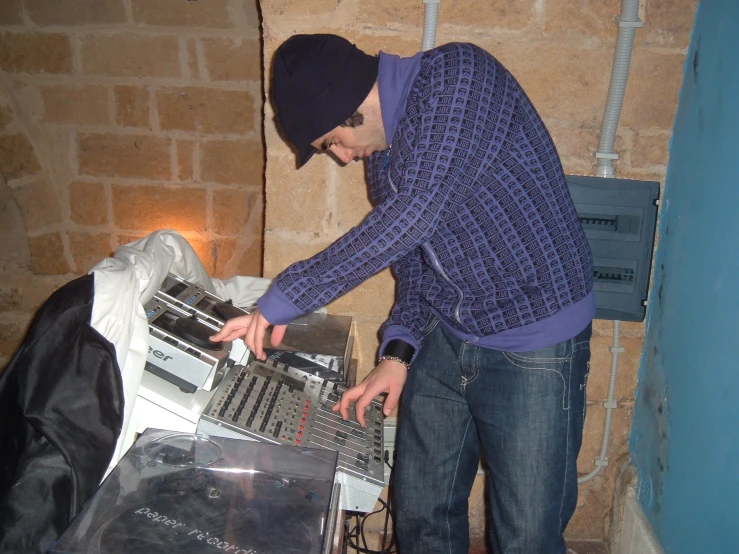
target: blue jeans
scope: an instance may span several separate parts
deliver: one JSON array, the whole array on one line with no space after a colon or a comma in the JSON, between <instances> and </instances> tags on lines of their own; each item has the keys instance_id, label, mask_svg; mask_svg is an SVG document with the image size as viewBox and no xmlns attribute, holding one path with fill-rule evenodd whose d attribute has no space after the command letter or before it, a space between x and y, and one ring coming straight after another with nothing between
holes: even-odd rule
<instances>
[{"instance_id":1,"label":"blue jeans","mask_svg":"<svg viewBox=\"0 0 739 554\"><path fill-rule=\"evenodd\" d=\"M490 542L496 554L564 554L566 550L563 532L576 507L577 493L576 461L581 444L585 412L585 389L589 369L591 325L573 338L544 349L530 352L512 353L477 347L460 340L434 321L412 367L402 394L393 485L396 510L396 533L401 554L469 554L468 499L477 470L482 448L488 471L487 491L490 510Z\"/></svg>"}]
</instances>

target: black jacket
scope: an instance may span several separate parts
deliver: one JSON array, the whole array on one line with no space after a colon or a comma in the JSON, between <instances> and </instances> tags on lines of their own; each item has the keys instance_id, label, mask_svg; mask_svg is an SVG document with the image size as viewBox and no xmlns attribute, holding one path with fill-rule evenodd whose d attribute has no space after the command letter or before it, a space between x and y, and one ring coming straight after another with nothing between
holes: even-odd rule
<instances>
[{"instance_id":1,"label":"black jacket","mask_svg":"<svg viewBox=\"0 0 739 554\"><path fill-rule=\"evenodd\" d=\"M54 293L39 310L21 347L0 377L0 553L45 553L96 490L110 462L122 425L124 401L121 379L113 345L90 325L94 293L94 276L90 275L72 281Z\"/></svg>"}]
</instances>

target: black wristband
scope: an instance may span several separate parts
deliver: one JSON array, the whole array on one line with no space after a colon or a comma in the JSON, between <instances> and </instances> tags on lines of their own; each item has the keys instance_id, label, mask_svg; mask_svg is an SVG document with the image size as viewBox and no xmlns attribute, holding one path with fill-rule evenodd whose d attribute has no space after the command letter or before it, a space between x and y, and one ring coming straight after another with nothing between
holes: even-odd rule
<instances>
[{"instance_id":1,"label":"black wristband","mask_svg":"<svg viewBox=\"0 0 739 554\"><path fill-rule=\"evenodd\" d=\"M395 339L388 342L381 355L396 358L408 365L410 364L415 352L415 348L411 345L399 339Z\"/></svg>"}]
</instances>

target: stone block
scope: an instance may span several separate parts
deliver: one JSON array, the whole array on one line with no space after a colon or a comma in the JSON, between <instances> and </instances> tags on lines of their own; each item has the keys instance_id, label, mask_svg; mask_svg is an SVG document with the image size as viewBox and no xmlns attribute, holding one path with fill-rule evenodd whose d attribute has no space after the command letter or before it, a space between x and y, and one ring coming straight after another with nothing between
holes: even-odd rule
<instances>
[{"instance_id":1,"label":"stone block","mask_svg":"<svg viewBox=\"0 0 739 554\"><path fill-rule=\"evenodd\" d=\"M0 136L0 173L8 181L21 177L34 174L40 171L41 167L35 154L33 146L24 134L17 133L10 135L4 135Z\"/></svg>"},{"instance_id":2,"label":"stone block","mask_svg":"<svg viewBox=\"0 0 739 554\"><path fill-rule=\"evenodd\" d=\"M229 8L229 0L212 0L190 1L184 2L180 0L131 0L133 18L136 23L155 26L211 28L233 28Z\"/></svg>"},{"instance_id":3,"label":"stone block","mask_svg":"<svg viewBox=\"0 0 739 554\"><path fill-rule=\"evenodd\" d=\"M569 125L565 122L557 122L547 126L549 130L561 159L577 159L584 162L586 161L591 164L594 171L597 164L594 154L597 151L600 133L600 129L595 127Z\"/></svg>"},{"instance_id":4,"label":"stone block","mask_svg":"<svg viewBox=\"0 0 739 554\"><path fill-rule=\"evenodd\" d=\"M290 156L292 160L292 165L295 166L296 157L294 152L289 144L284 140L279 131L275 122L274 112L270 108L269 101L265 105L265 114L263 122L264 142L268 147L270 159L274 156Z\"/></svg>"},{"instance_id":5,"label":"stone block","mask_svg":"<svg viewBox=\"0 0 739 554\"><path fill-rule=\"evenodd\" d=\"M206 271L210 275L214 275L215 263L217 252L215 241L204 240L202 239L190 237L186 237L188 242L195 252Z\"/></svg>"},{"instance_id":6,"label":"stone block","mask_svg":"<svg viewBox=\"0 0 739 554\"><path fill-rule=\"evenodd\" d=\"M241 134L255 130L255 112L257 106L250 92L196 87L163 88L157 92L157 103L161 129L168 130L198 131L205 134L224 133L236 133Z\"/></svg>"},{"instance_id":7,"label":"stone block","mask_svg":"<svg viewBox=\"0 0 739 554\"><path fill-rule=\"evenodd\" d=\"M11 125L14 120L13 110L9 106L0 106L0 131L4 130Z\"/></svg>"},{"instance_id":8,"label":"stone block","mask_svg":"<svg viewBox=\"0 0 739 554\"><path fill-rule=\"evenodd\" d=\"M540 42L496 41L488 39L478 42L481 46L493 54L510 70L520 83L544 120L550 124L557 123L576 127L599 128L609 81L609 71L603 71L604 66L610 68L613 54L611 46L586 49L565 43L552 47L543 47Z\"/></svg>"},{"instance_id":9,"label":"stone block","mask_svg":"<svg viewBox=\"0 0 739 554\"><path fill-rule=\"evenodd\" d=\"M599 403L588 403L585 425L583 433L583 442L578 459L578 473L587 475L594 467L594 459L600 456L605 420L606 409ZM628 450L628 443L633 413L633 403L625 403L612 411L611 430L607 456L609 460L615 459L622 453Z\"/></svg>"},{"instance_id":10,"label":"stone block","mask_svg":"<svg viewBox=\"0 0 739 554\"><path fill-rule=\"evenodd\" d=\"M386 268L368 279L358 287L332 302L331 309L344 313L349 313L384 321L389 315L395 300L396 282L390 270Z\"/></svg>"},{"instance_id":11,"label":"stone block","mask_svg":"<svg viewBox=\"0 0 739 554\"><path fill-rule=\"evenodd\" d=\"M178 176L180 181L189 181L193 179L194 175L194 160L196 144L194 140L178 140L176 142L176 146L178 169Z\"/></svg>"},{"instance_id":12,"label":"stone block","mask_svg":"<svg viewBox=\"0 0 739 554\"><path fill-rule=\"evenodd\" d=\"M272 0L269 2L260 4L263 20L267 20L271 17L287 15L292 18L298 18L315 15L327 15L337 11L339 4L334 0L304 0L300 2L294 2L290 0Z\"/></svg>"},{"instance_id":13,"label":"stone block","mask_svg":"<svg viewBox=\"0 0 739 554\"><path fill-rule=\"evenodd\" d=\"M208 274L218 279L222 279L224 274L224 268L230 264L234 249L235 239L219 239L221 240L199 241L190 241L190 243L200 259Z\"/></svg>"},{"instance_id":14,"label":"stone block","mask_svg":"<svg viewBox=\"0 0 739 554\"><path fill-rule=\"evenodd\" d=\"M243 184L261 187L264 182L264 153L262 143L254 140L239 141L221 140L205 141L200 143L201 157L200 163L201 173L200 177L203 182L214 182L226 184Z\"/></svg>"},{"instance_id":15,"label":"stone block","mask_svg":"<svg viewBox=\"0 0 739 554\"><path fill-rule=\"evenodd\" d=\"M59 231L35 236L29 237L29 245L34 273L38 275L62 275L70 272L70 268L66 258L64 245Z\"/></svg>"},{"instance_id":16,"label":"stone block","mask_svg":"<svg viewBox=\"0 0 739 554\"><path fill-rule=\"evenodd\" d=\"M509 31L516 31L524 29L530 26L536 16L538 0L526 0L518 2L510 2L506 0L494 0L482 6L473 0L464 0L461 2L457 1L447 4L441 2L439 13L441 20L445 23L468 26L475 28L483 28L487 33L489 29L497 28Z\"/></svg>"},{"instance_id":17,"label":"stone block","mask_svg":"<svg viewBox=\"0 0 739 554\"><path fill-rule=\"evenodd\" d=\"M112 255L111 238L110 234L104 233L69 233L68 236L71 252L74 262L76 272L81 274L86 273L94 266L102 260Z\"/></svg>"},{"instance_id":18,"label":"stone block","mask_svg":"<svg viewBox=\"0 0 739 554\"><path fill-rule=\"evenodd\" d=\"M2 369L0 369L0 375L5 368L6 362L9 362L21 345L26 332L26 325L19 322L0 322L0 359L2 359ZM0 306L0 310L3 310L2 306Z\"/></svg>"},{"instance_id":19,"label":"stone block","mask_svg":"<svg viewBox=\"0 0 739 554\"><path fill-rule=\"evenodd\" d=\"M205 188L143 185L112 185L112 193L114 222L117 228L149 232L161 229L172 229L182 232L203 231L207 230L207 197Z\"/></svg>"},{"instance_id":20,"label":"stone block","mask_svg":"<svg viewBox=\"0 0 739 554\"><path fill-rule=\"evenodd\" d=\"M123 0L25 0L26 13L33 23L37 25L68 26L73 26L95 24L116 24L126 22L126 15Z\"/></svg>"},{"instance_id":21,"label":"stone block","mask_svg":"<svg viewBox=\"0 0 739 554\"><path fill-rule=\"evenodd\" d=\"M0 70L15 73L22 73L37 74L41 73L62 74L68 74L72 72L72 50L69 38L63 34L32 32L26 33L0 32Z\"/></svg>"},{"instance_id":22,"label":"stone block","mask_svg":"<svg viewBox=\"0 0 739 554\"><path fill-rule=\"evenodd\" d=\"M644 35L645 44L683 48L687 48L690 42L690 34L693 28L698 0L649 0L645 5L645 24L642 30L637 32Z\"/></svg>"},{"instance_id":23,"label":"stone block","mask_svg":"<svg viewBox=\"0 0 739 554\"><path fill-rule=\"evenodd\" d=\"M359 2L359 20L366 23L381 26L391 26L408 25L423 29L424 5L420 2L396 2L392 0L380 0L375 2L369 3ZM447 22L446 18L450 13L441 14L444 9L444 3L439 4L439 22ZM419 34L419 44L422 36L423 35ZM455 10L446 10L450 12Z\"/></svg>"},{"instance_id":24,"label":"stone block","mask_svg":"<svg viewBox=\"0 0 739 554\"><path fill-rule=\"evenodd\" d=\"M110 123L109 102L109 89L103 86L93 85L71 85L57 85L39 86L44 108L42 120L47 123L56 123L81 125L104 124Z\"/></svg>"},{"instance_id":25,"label":"stone block","mask_svg":"<svg viewBox=\"0 0 739 554\"><path fill-rule=\"evenodd\" d=\"M150 92L149 87L128 85L120 85L114 87L115 106L116 114L115 112L116 123L122 126L131 127L136 127L150 129Z\"/></svg>"},{"instance_id":26,"label":"stone block","mask_svg":"<svg viewBox=\"0 0 739 554\"><path fill-rule=\"evenodd\" d=\"M211 241L212 246L213 270L212 275L220 279L227 279L236 275L247 275L255 277L260 277L262 273L262 245L261 236L257 239L250 243L245 243L241 238L235 239L230 238L218 239Z\"/></svg>"},{"instance_id":27,"label":"stone block","mask_svg":"<svg viewBox=\"0 0 739 554\"><path fill-rule=\"evenodd\" d=\"M364 163L353 163L341 168L336 163L333 170L336 174L336 203L337 209L334 218L337 236L345 233L360 223L372 209L372 205L369 199L365 167Z\"/></svg>"},{"instance_id":28,"label":"stone block","mask_svg":"<svg viewBox=\"0 0 739 554\"><path fill-rule=\"evenodd\" d=\"M613 44L618 31L614 18L619 12L619 6L614 2L604 2L600 0L583 0L576 4L566 0L548 0L545 5L543 26L544 34L550 41L557 40L577 39L584 42L589 39L593 39Z\"/></svg>"},{"instance_id":29,"label":"stone block","mask_svg":"<svg viewBox=\"0 0 739 554\"><path fill-rule=\"evenodd\" d=\"M574 538L581 540L602 540L607 532L606 524L610 519L610 514L613 497L613 488L612 477L606 472L602 472L598 477L579 487L579 492L577 506L565 532L565 537L568 541Z\"/></svg>"},{"instance_id":30,"label":"stone block","mask_svg":"<svg viewBox=\"0 0 739 554\"><path fill-rule=\"evenodd\" d=\"M0 259L3 267L11 265L17 265L25 268L30 267L30 254L28 250L27 234L20 209L13 195L13 190L5 184L2 175L0 175L0 238ZM10 283L0 275L0 281L7 285Z\"/></svg>"},{"instance_id":31,"label":"stone block","mask_svg":"<svg viewBox=\"0 0 739 554\"><path fill-rule=\"evenodd\" d=\"M23 267L23 271L15 275L15 280L20 283L23 288L22 305L21 309L28 317L29 323L33 313L57 290L62 286L78 276L69 273L60 275L46 276L34 275L31 271L27 271Z\"/></svg>"},{"instance_id":32,"label":"stone block","mask_svg":"<svg viewBox=\"0 0 739 554\"><path fill-rule=\"evenodd\" d=\"M116 236L116 243L117 247L129 244L142 238L149 233L129 233L127 234L120 234Z\"/></svg>"},{"instance_id":33,"label":"stone block","mask_svg":"<svg viewBox=\"0 0 739 554\"><path fill-rule=\"evenodd\" d=\"M170 149L170 142L168 138L142 135L89 134L81 134L78 138L78 164L80 175L138 178L147 178L157 180L166 180L171 178Z\"/></svg>"},{"instance_id":34,"label":"stone block","mask_svg":"<svg viewBox=\"0 0 739 554\"><path fill-rule=\"evenodd\" d=\"M580 485L577 508L566 531L566 537L576 537L580 539L593 539L602 540L606 535L606 530L612 508L614 483L614 478L618 470L617 460L627 455L627 444L631 418L631 408L615 410L612 425L612 440L607 454L610 463L594 478ZM601 406L597 419L590 416L597 410L590 407L586 421L586 436L578 462L578 474L583 475L589 473L594 467L593 460L600 452L604 412ZM591 423L595 423L591 428Z\"/></svg>"},{"instance_id":35,"label":"stone block","mask_svg":"<svg viewBox=\"0 0 739 554\"><path fill-rule=\"evenodd\" d=\"M364 318L361 314L350 313L345 315L350 315L354 318L355 334L355 340L352 357L358 361L357 378L357 383L361 383L376 366L376 361L380 344L378 332L384 320L376 320L368 318ZM333 310L331 305L329 305L329 313L341 313ZM391 415L397 417L397 407Z\"/></svg>"},{"instance_id":36,"label":"stone block","mask_svg":"<svg viewBox=\"0 0 739 554\"><path fill-rule=\"evenodd\" d=\"M665 53L643 50L635 50L631 61L629 78L625 95L621 121L621 125L638 129L654 128L671 131L674 121L678 98L683 76L684 54Z\"/></svg>"},{"instance_id":37,"label":"stone block","mask_svg":"<svg viewBox=\"0 0 739 554\"><path fill-rule=\"evenodd\" d=\"M22 6L22 0L3 0L0 4L0 25L6 26L9 25L23 25Z\"/></svg>"},{"instance_id":38,"label":"stone block","mask_svg":"<svg viewBox=\"0 0 739 554\"><path fill-rule=\"evenodd\" d=\"M242 275L258 277L263 276L263 241L261 232L250 245L249 247L242 251L236 267L236 275ZM220 268L217 264L216 270L220 275ZM233 276L231 275L223 275L224 278Z\"/></svg>"},{"instance_id":39,"label":"stone block","mask_svg":"<svg viewBox=\"0 0 739 554\"><path fill-rule=\"evenodd\" d=\"M645 335L645 322L632 322L622 321L620 324L620 336L630 338L643 338ZM593 336L598 336L613 337L613 326L614 322L609 320L599 320L597 319L593 321Z\"/></svg>"},{"instance_id":40,"label":"stone block","mask_svg":"<svg viewBox=\"0 0 739 554\"><path fill-rule=\"evenodd\" d=\"M487 503L486 498L486 488L487 488L485 475L476 475L473 484L469 499L468 510L468 516L470 528L470 533L473 537L483 535L486 527L486 507Z\"/></svg>"},{"instance_id":41,"label":"stone block","mask_svg":"<svg viewBox=\"0 0 739 554\"><path fill-rule=\"evenodd\" d=\"M417 39L412 39L402 36L375 36L361 33L355 34L347 31L347 33L340 33L368 54L374 55L381 51L391 54L402 56L412 56L420 50L422 36L420 34Z\"/></svg>"},{"instance_id":42,"label":"stone block","mask_svg":"<svg viewBox=\"0 0 739 554\"><path fill-rule=\"evenodd\" d=\"M42 177L13 190L14 195L21 212L25 226L27 231L33 231L62 221L61 209L58 194L49 180Z\"/></svg>"},{"instance_id":43,"label":"stone block","mask_svg":"<svg viewBox=\"0 0 739 554\"><path fill-rule=\"evenodd\" d=\"M609 349L612 343L612 337L608 336L603 337L595 336L591 338L591 366L587 388L588 398L592 401L603 401L607 399L610 375L612 355ZM643 349L643 338L633 338L621 337L619 343L626 350L619 355L615 395L617 400L633 400L637 381L639 367Z\"/></svg>"},{"instance_id":44,"label":"stone block","mask_svg":"<svg viewBox=\"0 0 739 554\"><path fill-rule=\"evenodd\" d=\"M199 68L199 60L197 50L197 39L188 39L186 48L189 72L192 79L201 79L201 72Z\"/></svg>"},{"instance_id":45,"label":"stone block","mask_svg":"<svg viewBox=\"0 0 739 554\"><path fill-rule=\"evenodd\" d=\"M637 132L635 137L631 154L631 169L648 169L657 166L666 167L669 156L669 146L671 135L671 131L666 131L657 133Z\"/></svg>"},{"instance_id":46,"label":"stone block","mask_svg":"<svg viewBox=\"0 0 739 554\"><path fill-rule=\"evenodd\" d=\"M328 246L330 242L321 237L315 237L313 241L297 242L291 237L284 235L281 230L275 230L270 224L268 219L265 225L265 231L264 235L265 245L264 268L264 276L271 278L275 276L293 262L309 258Z\"/></svg>"},{"instance_id":47,"label":"stone block","mask_svg":"<svg viewBox=\"0 0 739 554\"><path fill-rule=\"evenodd\" d=\"M22 305L23 292L21 288L16 286L0 285L0 312L14 311L19 309Z\"/></svg>"},{"instance_id":48,"label":"stone block","mask_svg":"<svg viewBox=\"0 0 739 554\"><path fill-rule=\"evenodd\" d=\"M328 156L316 156L311 162L311 171L296 171L293 157L271 158L266 171L267 193L266 225L270 228L323 234L329 221L334 215L331 210L335 209L331 200L327 183L330 164L336 163Z\"/></svg>"},{"instance_id":49,"label":"stone block","mask_svg":"<svg viewBox=\"0 0 739 554\"><path fill-rule=\"evenodd\" d=\"M260 4L259 0L243 0L243 10L246 15L248 28L258 31L260 30L261 19L260 14Z\"/></svg>"},{"instance_id":50,"label":"stone block","mask_svg":"<svg viewBox=\"0 0 739 554\"><path fill-rule=\"evenodd\" d=\"M261 221L262 197L260 193L241 189L217 189L212 191L213 231L221 235L232 236L241 234L248 228L252 228L251 218L255 216Z\"/></svg>"},{"instance_id":51,"label":"stone block","mask_svg":"<svg viewBox=\"0 0 739 554\"><path fill-rule=\"evenodd\" d=\"M179 55L179 39L174 36L156 36L127 33L119 34L84 34L81 40L81 65L83 74L122 77L181 77L182 71Z\"/></svg>"},{"instance_id":52,"label":"stone block","mask_svg":"<svg viewBox=\"0 0 739 554\"><path fill-rule=\"evenodd\" d=\"M248 80L259 81L262 76L261 46L258 39L241 38L237 39L227 38L205 38L201 40L209 78L213 81L243 81Z\"/></svg>"},{"instance_id":53,"label":"stone block","mask_svg":"<svg viewBox=\"0 0 739 554\"><path fill-rule=\"evenodd\" d=\"M70 218L72 222L82 225L97 226L102 225L108 221L108 211L105 187L102 183L74 182L69 185L69 200Z\"/></svg>"}]
</instances>

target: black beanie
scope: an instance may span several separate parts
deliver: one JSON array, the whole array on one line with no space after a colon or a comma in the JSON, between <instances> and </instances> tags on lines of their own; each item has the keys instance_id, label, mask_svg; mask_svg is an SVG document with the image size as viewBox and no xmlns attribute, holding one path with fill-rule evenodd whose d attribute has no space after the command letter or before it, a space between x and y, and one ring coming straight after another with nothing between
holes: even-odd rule
<instances>
[{"instance_id":1,"label":"black beanie","mask_svg":"<svg viewBox=\"0 0 739 554\"><path fill-rule=\"evenodd\" d=\"M337 127L349 118L365 100L377 79L379 61L377 57L366 54L344 38L328 34L295 35L288 39L277 49L274 61L271 92L275 106L277 119L282 130L298 151L298 168L306 163L316 151L310 143Z\"/></svg>"}]
</instances>

